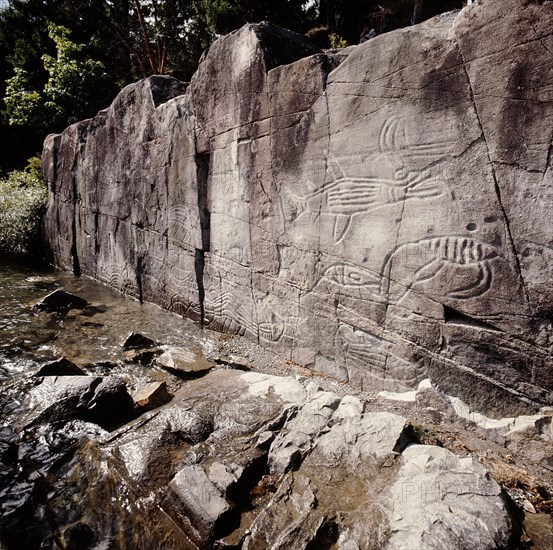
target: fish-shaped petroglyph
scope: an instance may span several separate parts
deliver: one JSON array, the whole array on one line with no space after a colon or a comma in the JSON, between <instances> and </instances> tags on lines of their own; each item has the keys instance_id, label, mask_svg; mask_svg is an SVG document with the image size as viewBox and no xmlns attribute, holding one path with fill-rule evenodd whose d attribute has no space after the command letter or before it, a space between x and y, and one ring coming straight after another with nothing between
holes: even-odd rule
<instances>
[{"instance_id":1,"label":"fish-shaped petroglyph","mask_svg":"<svg viewBox=\"0 0 553 550\"><path fill-rule=\"evenodd\" d=\"M481 296L489 290L493 281L492 261L498 257L498 249L495 245L482 242L476 239L460 236L442 236L428 238L399 245L387 256L383 264L381 295L389 297L389 291L391 280L391 272L393 264L405 265L407 257L411 263L414 257L419 266L412 275L411 280L399 298L389 302L397 304L417 285L437 277L444 268L450 268L466 275L467 271L474 274L469 283L461 287L449 290L446 296L457 299L467 299Z\"/></svg>"},{"instance_id":2,"label":"fish-shaped petroglyph","mask_svg":"<svg viewBox=\"0 0 553 550\"><path fill-rule=\"evenodd\" d=\"M318 189L306 195L292 197L299 205L302 212L320 212L334 216L333 236L336 243L342 242L354 217L367 214L386 207L412 200L424 200L434 198L444 194L446 186L444 180L435 166L431 169L419 170L409 170L407 158L412 163L415 158L430 155L436 156L441 147L442 152L450 149L450 144L425 144L418 147L402 143L401 149L397 146L398 123L394 118L384 124L381 130L379 140L379 154L373 155L370 169L387 176L349 177L337 161L329 161L326 176L326 182Z\"/></svg>"},{"instance_id":3,"label":"fish-shaped petroglyph","mask_svg":"<svg viewBox=\"0 0 553 550\"><path fill-rule=\"evenodd\" d=\"M336 243L341 242L345 236L354 217L370 213L384 207L397 204L410 199L426 199L439 196L443 193L444 185L441 179L432 177L429 172L413 173L409 174L400 169L395 172L396 179L389 179L377 177L347 177L336 162L330 168L332 172L332 180L315 192L298 198L303 211L319 212L324 204L324 212L334 216L333 236Z\"/></svg>"},{"instance_id":4,"label":"fish-shaped petroglyph","mask_svg":"<svg viewBox=\"0 0 553 550\"><path fill-rule=\"evenodd\" d=\"M381 283L381 277L380 273L348 262L338 262L326 268L321 277L316 283L314 288L321 284L329 283L350 291L358 291L367 290L365 297L369 298L378 299Z\"/></svg>"}]
</instances>

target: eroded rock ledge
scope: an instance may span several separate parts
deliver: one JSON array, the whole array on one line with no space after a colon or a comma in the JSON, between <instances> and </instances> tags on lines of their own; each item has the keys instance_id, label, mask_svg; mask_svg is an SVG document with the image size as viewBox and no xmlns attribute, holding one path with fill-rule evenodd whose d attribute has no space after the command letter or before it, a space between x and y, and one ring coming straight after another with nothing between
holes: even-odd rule
<instances>
[{"instance_id":1,"label":"eroded rock ledge","mask_svg":"<svg viewBox=\"0 0 553 550\"><path fill-rule=\"evenodd\" d=\"M168 77L153 77L124 88L108 110L46 139L42 162L51 193L44 228L56 265L97 278L123 291L220 329L244 334L294 361L369 390L406 391L428 376L441 387L489 415L530 413L553 401L552 316L553 245L551 148L553 129L553 4L549 1L489 0L409 28L382 35L341 55L320 52L299 36L269 24L249 25L213 43L188 86Z\"/></svg>"}]
</instances>

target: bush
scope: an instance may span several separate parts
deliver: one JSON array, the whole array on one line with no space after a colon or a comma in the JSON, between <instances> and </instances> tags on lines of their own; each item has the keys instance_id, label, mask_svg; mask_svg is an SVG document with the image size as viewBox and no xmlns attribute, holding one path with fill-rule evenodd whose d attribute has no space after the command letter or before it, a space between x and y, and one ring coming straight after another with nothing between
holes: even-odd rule
<instances>
[{"instance_id":1,"label":"bush","mask_svg":"<svg viewBox=\"0 0 553 550\"><path fill-rule=\"evenodd\" d=\"M331 33L329 36L330 44L331 48L334 49L339 49L344 48L348 46L347 41L339 35L335 33Z\"/></svg>"},{"instance_id":2,"label":"bush","mask_svg":"<svg viewBox=\"0 0 553 550\"><path fill-rule=\"evenodd\" d=\"M45 183L40 173L40 159L36 157L29 160L27 168L23 171L13 171L5 178L0 180L0 254L19 254L28 252L39 242L42 212L47 198L47 191Z\"/></svg>"}]
</instances>

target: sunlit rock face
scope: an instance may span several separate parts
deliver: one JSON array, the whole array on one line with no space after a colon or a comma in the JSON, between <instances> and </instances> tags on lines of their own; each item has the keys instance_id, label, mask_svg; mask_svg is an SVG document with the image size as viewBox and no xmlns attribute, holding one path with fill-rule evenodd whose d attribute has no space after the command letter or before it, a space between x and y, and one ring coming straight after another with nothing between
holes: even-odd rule
<instances>
[{"instance_id":1,"label":"sunlit rock face","mask_svg":"<svg viewBox=\"0 0 553 550\"><path fill-rule=\"evenodd\" d=\"M45 222L46 236L56 264L107 282L118 289L223 330L244 334L291 360L370 390L403 391L429 376L442 388L490 414L531 411L552 403L553 375L553 247L551 146L553 131L553 8L551 2L488 0L408 28L381 35L342 54L322 53L299 36L269 24L248 25L212 44L188 86L168 77L153 77L125 88L107 110L46 139L42 162L51 191Z\"/></svg>"}]
</instances>

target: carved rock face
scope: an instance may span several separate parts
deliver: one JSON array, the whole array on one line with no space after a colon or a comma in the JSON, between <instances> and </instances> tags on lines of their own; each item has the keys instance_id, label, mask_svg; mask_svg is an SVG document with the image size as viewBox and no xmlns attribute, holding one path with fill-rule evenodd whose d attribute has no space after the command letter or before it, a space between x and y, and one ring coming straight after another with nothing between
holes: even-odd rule
<instances>
[{"instance_id":1,"label":"carved rock face","mask_svg":"<svg viewBox=\"0 0 553 550\"><path fill-rule=\"evenodd\" d=\"M371 390L405 390L429 375L440 386L490 414L530 411L552 402L553 377L552 284L553 249L551 141L553 132L552 85L553 11L549 3L490 0L409 28L382 35L352 49L347 57L321 54L298 36L268 24L248 25L211 45L188 88L167 77L154 77L125 88L107 111L46 139L43 160L51 191L45 225L55 264L101 279L121 290L206 322L215 328L247 335L292 360Z\"/></svg>"}]
</instances>

